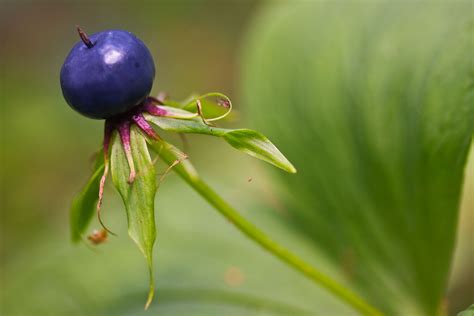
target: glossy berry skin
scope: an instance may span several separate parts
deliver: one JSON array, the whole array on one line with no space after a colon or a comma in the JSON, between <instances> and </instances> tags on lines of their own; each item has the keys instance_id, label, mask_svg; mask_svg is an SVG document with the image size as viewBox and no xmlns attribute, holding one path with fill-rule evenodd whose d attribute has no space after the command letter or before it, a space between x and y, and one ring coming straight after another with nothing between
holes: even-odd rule
<instances>
[{"instance_id":1,"label":"glossy berry skin","mask_svg":"<svg viewBox=\"0 0 474 316\"><path fill-rule=\"evenodd\" d=\"M93 34L89 38L93 46L89 48L82 40L74 46L67 57L62 67L60 75L60 81L63 94L67 102L73 109L87 117L95 119L106 119L130 110L147 97L152 87L155 74L155 68L153 59L148 49L143 42L130 32L119 30L110 30Z\"/></svg>"}]
</instances>

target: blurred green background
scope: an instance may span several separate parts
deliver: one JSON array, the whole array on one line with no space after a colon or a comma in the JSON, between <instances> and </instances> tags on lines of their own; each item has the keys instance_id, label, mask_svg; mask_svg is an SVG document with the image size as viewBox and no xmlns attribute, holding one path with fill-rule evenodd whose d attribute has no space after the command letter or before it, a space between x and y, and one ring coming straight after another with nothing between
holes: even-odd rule
<instances>
[{"instance_id":1,"label":"blurred green background","mask_svg":"<svg viewBox=\"0 0 474 316\"><path fill-rule=\"evenodd\" d=\"M252 88L246 87L252 74L248 69L253 52L259 50L258 34L263 14L272 4L253 1L2 1L0 10L1 150L1 315L354 315L353 311L246 239L174 175L168 176L158 191L156 210L158 235L155 249L156 299L149 311L144 314L143 307L147 291L147 271L143 258L127 235L125 213L118 195L109 183L105 196L103 212L105 221L120 236L93 250L83 245L74 248L69 239L69 208L72 197L86 180L92 163L92 155L99 147L102 135L102 122L83 118L70 109L62 98L58 76L63 60L77 39L74 25L79 24L89 33L111 28L125 29L134 33L146 43L155 58L157 73L153 94L166 90L173 98L182 99L195 92L221 91L231 97L239 114L239 121L229 124L261 130L270 138L291 159L295 158L285 136L285 128L294 132L302 124L292 119L280 134L261 119L263 111L274 111L271 104L281 102L277 108L292 106L282 93L273 101L252 96ZM349 283L340 271L351 265L351 254L337 266L318 243L291 219L292 205L281 192L287 184L298 185L298 180L284 180L293 176L284 174L277 179L268 172L272 167L234 151L220 141L200 136L190 136L189 156L205 180L242 213L277 240L313 264L342 282ZM444 308L452 316L474 301L473 237L474 221L474 156L471 152L465 178L455 256L450 275L449 288L445 291ZM279 42L273 47L262 39L269 68L277 58L271 55L271 48L287 57L304 47L285 49L287 42ZM289 26L288 37L306 42L313 35L296 32L299 20L289 18L280 23ZM309 157L319 154L309 146L304 153ZM292 12L293 4L278 8L283 12ZM312 126L315 135L330 133ZM295 166L305 175L304 160ZM367 3L358 2L358 10L365 12ZM345 181L341 174L334 173L334 181ZM317 9L322 18L326 13L324 6ZM472 8L472 2L463 2L464 8ZM168 135L177 145L180 138ZM295 82L281 76L289 86ZM281 65L290 69L293 65L289 63ZM321 190L332 189L320 184ZM295 8L304 2L294 2ZM284 195L292 195L288 188ZM308 109L315 108L309 101ZM323 89L332 89L319 83Z\"/></svg>"}]
</instances>

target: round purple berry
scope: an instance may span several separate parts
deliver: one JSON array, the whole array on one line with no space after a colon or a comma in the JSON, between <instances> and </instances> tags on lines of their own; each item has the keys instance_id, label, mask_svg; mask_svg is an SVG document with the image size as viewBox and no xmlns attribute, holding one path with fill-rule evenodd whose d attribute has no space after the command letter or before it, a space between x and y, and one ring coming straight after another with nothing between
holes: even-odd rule
<instances>
[{"instance_id":1,"label":"round purple berry","mask_svg":"<svg viewBox=\"0 0 474 316\"><path fill-rule=\"evenodd\" d=\"M60 75L60 81L63 94L68 104L75 110L83 115L95 119L106 119L125 112L139 104L150 94L155 74L155 68L153 59L148 49L143 42L130 32L119 30L112 30L100 32L87 37L79 28L78 30L82 40L73 47L63 64Z\"/></svg>"}]
</instances>

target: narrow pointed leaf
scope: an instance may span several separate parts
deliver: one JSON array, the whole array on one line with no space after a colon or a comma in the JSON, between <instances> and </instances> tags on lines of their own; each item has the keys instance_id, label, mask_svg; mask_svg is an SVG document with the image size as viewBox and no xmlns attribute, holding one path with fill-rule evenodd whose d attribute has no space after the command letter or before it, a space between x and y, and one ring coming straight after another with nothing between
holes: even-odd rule
<instances>
[{"instance_id":1,"label":"narrow pointed leaf","mask_svg":"<svg viewBox=\"0 0 474 316\"><path fill-rule=\"evenodd\" d=\"M145 118L161 129L167 131L183 133L205 134L215 136L221 136L228 130L211 126L205 124L200 117L195 117L191 119L179 119L175 118L167 117L154 116L149 114L145 114ZM195 115L192 113L187 111L191 115Z\"/></svg>"},{"instance_id":2,"label":"narrow pointed leaf","mask_svg":"<svg viewBox=\"0 0 474 316\"><path fill-rule=\"evenodd\" d=\"M174 107L170 106L160 106L161 109L166 111L166 117L171 118L190 119L195 118L198 114L190 112L189 111Z\"/></svg>"},{"instance_id":3,"label":"narrow pointed leaf","mask_svg":"<svg viewBox=\"0 0 474 316\"><path fill-rule=\"evenodd\" d=\"M150 290L147 302L146 307L150 304L154 293L154 285L152 263L152 252L156 234L154 215L154 199L157 188L156 179L156 173L149 154L145 139L134 126L131 130L131 142L132 154L137 174L133 184L128 184L129 172L129 168L125 154L119 137L114 137L111 152L111 168L112 178L115 186L122 198L126 208L128 223L128 233L137 245L145 257L148 265L150 276Z\"/></svg>"},{"instance_id":4,"label":"narrow pointed leaf","mask_svg":"<svg viewBox=\"0 0 474 316\"><path fill-rule=\"evenodd\" d=\"M99 184L104 168L104 164L102 151L97 154L97 156L92 173L92 174L84 187L74 198L71 206L70 215L71 240L75 243L79 242L84 232L87 228L95 212L98 199L99 189Z\"/></svg>"},{"instance_id":5,"label":"narrow pointed leaf","mask_svg":"<svg viewBox=\"0 0 474 316\"><path fill-rule=\"evenodd\" d=\"M198 117L189 120L155 116L146 114L145 118L163 130L184 133L189 133L202 134L221 137L233 147L256 158L267 162L290 173L295 173L296 169L294 167L276 147L272 144L270 140L263 135L255 131L247 129L236 129L236 130L220 128L207 125Z\"/></svg>"},{"instance_id":6,"label":"narrow pointed leaf","mask_svg":"<svg viewBox=\"0 0 474 316\"><path fill-rule=\"evenodd\" d=\"M261 160L265 161L290 173L296 173L296 169L294 167L276 147L263 135L255 131L247 129L238 129L226 132L223 137L231 146Z\"/></svg>"}]
</instances>

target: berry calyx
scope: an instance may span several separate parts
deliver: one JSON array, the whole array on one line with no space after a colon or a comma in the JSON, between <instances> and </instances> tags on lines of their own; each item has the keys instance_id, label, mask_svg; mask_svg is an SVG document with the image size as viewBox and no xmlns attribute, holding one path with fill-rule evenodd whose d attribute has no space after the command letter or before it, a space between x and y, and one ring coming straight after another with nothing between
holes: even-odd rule
<instances>
[{"instance_id":1,"label":"berry calyx","mask_svg":"<svg viewBox=\"0 0 474 316\"><path fill-rule=\"evenodd\" d=\"M131 184L135 181L136 173L134 163L132 156L132 152L130 140L130 129L132 124L137 125L144 134L151 139L156 140L160 139L160 138L153 128L143 116L144 112L157 116L166 116L167 112L158 105L164 104L159 100L152 97L147 97L143 102L129 111L115 116L106 120L104 127L104 133L103 148L105 168L99 186L99 197L97 205L97 214L100 223L105 230L113 235L116 235L105 226L101 219L100 212L102 201L104 188L109 169L109 150L111 138L114 131L118 132L130 170L128 182Z\"/></svg>"}]
</instances>

